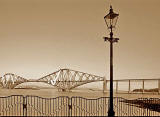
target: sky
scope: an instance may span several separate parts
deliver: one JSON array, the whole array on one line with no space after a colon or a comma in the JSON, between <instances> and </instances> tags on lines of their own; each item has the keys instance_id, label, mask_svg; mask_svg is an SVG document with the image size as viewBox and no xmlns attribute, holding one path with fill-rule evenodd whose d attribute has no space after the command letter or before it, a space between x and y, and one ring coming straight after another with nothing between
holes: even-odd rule
<instances>
[{"instance_id":1,"label":"sky","mask_svg":"<svg viewBox=\"0 0 160 117\"><path fill-rule=\"evenodd\" d=\"M145 78L160 78L160 31L160 17L159 13L160 9L160 0L0 0L0 76L2 76L6 73L13 73L28 79L40 78L41 77L62 68L68 68L101 76L106 76L109 80L109 43L103 40L103 36L109 36L109 31L106 26L104 19L104 15L108 14L111 3L115 13L119 13L119 18L116 27L114 30L114 37L120 38L119 42L114 44L114 79Z\"/></svg>"}]
</instances>

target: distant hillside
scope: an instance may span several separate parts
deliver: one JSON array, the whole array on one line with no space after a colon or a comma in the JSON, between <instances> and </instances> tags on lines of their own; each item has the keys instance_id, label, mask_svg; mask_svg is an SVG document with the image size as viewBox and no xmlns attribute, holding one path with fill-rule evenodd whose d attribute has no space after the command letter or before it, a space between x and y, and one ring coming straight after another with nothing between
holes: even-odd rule
<instances>
[{"instance_id":1,"label":"distant hillside","mask_svg":"<svg viewBox=\"0 0 160 117\"><path fill-rule=\"evenodd\" d=\"M15 87L15 89L41 89L44 88L42 89L47 88L54 88L54 86L41 82L25 82L27 83L23 83Z\"/></svg>"},{"instance_id":2,"label":"distant hillside","mask_svg":"<svg viewBox=\"0 0 160 117\"><path fill-rule=\"evenodd\" d=\"M144 89L144 92L158 92L158 88L154 88L152 89ZM143 92L143 89L134 89L133 92Z\"/></svg>"}]
</instances>

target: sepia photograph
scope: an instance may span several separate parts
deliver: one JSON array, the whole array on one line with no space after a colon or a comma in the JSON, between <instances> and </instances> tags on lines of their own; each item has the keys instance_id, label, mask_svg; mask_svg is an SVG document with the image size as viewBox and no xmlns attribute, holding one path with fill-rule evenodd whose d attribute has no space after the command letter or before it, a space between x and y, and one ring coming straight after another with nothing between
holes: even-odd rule
<instances>
[{"instance_id":1,"label":"sepia photograph","mask_svg":"<svg viewBox=\"0 0 160 117\"><path fill-rule=\"evenodd\" d=\"M68 117L73 116L98 116L115 117L160 116L160 12L160 0L0 0L0 116L25 116L27 117L48 116L52 117L57 116L64 116Z\"/></svg>"}]
</instances>

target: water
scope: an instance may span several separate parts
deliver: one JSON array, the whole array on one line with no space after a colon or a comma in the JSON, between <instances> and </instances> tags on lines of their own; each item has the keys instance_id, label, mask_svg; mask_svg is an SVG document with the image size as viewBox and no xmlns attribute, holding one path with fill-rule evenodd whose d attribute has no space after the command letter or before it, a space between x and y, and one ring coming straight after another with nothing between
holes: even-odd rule
<instances>
[{"instance_id":1,"label":"water","mask_svg":"<svg viewBox=\"0 0 160 117\"><path fill-rule=\"evenodd\" d=\"M42 97L46 97L51 98L61 96L70 96L68 97L76 96L90 98L108 97L109 97L109 90L107 93L103 93L102 82L97 83L93 83L87 84L83 86L78 87L70 91L64 92L58 91L58 89L57 88L47 84L38 82L39 83L27 82L29 83L24 83L17 86L16 88L28 88L26 89L0 89L0 96L18 95L33 95ZM160 98L160 95L151 93L149 94L140 94L142 93L136 94L129 94L126 92L122 92L124 93L117 93L119 94L114 93L114 96L117 97L122 97L127 99L144 98ZM126 88L127 90L127 87Z\"/></svg>"}]
</instances>

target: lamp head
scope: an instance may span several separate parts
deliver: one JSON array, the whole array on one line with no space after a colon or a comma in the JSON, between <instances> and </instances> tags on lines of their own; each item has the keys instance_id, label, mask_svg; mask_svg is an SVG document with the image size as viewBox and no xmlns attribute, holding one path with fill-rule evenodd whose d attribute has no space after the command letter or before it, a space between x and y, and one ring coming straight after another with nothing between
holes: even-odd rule
<instances>
[{"instance_id":1,"label":"lamp head","mask_svg":"<svg viewBox=\"0 0 160 117\"><path fill-rule=\"evenodd\" d=\"M105 21L107 26L109 29L114 28L115 28L119 14L113 12L112 6L110 6L110 9L109 14L107 14L104 18Z\"/></svg>"}]
</instances>

